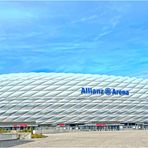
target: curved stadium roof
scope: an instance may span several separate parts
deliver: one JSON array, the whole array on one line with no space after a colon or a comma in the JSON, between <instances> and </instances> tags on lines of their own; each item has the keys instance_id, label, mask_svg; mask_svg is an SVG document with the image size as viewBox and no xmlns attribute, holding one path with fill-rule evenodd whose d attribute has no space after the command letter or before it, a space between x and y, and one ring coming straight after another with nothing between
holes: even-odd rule
<instances>
[{"instance_id":1,"label":"curved stadium roof","mask_svg":"<svg viewBox=\"0 0 148 148\"><path fill-rule=\"evenodd\" d=\"M17 74L8 74L0 75L0 121L4 122L29 121L35 121L39 123L87 123L103 121L136 122L148 122L148 79L124 77L116 76L98 75L88 74L76 74L54 73L19 73ZM84 88L99 88L103 89L107 88L125 90L129 90L129 95L108 95L104 94L102 95L87 93L89 94L81 94L81 89Z\"/></svg>"}]
</instances>

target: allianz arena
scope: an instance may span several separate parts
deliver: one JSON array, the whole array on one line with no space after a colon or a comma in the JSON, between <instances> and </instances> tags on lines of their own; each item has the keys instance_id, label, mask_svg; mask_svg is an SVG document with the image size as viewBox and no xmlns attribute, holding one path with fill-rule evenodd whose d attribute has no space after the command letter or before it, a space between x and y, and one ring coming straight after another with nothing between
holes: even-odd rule
<instances>
[{"instance_id":1,"label":"allianz arena","mask_svg":"<svg viewBox=\"0 0 148 148\"><path fill-rule=\"evenodd\" d=\"M98 75L90 74L77 74L55 73L18 73L14 74L6 74L0 75L0 123L11 122L35 122L39 125L46 124L81 124L104 123L148 123L148 79L124 77L116 76Z\"/></svg>"}]
</instances>

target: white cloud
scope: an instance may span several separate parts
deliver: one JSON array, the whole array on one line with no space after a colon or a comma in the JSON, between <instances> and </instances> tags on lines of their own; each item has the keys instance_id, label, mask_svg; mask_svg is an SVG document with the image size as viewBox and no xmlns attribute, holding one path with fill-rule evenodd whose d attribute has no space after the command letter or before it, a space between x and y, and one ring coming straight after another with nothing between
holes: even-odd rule
<instances>
[{"instance_id":1,"label":"white cloud","mask_svg":"<svg viewBox=\"0 0 148 148\"><path fill-rule=\"evenodd\" d=\"M95 14L92 15L88 16L86 16L82 17L77 20L72 21L71 23L74 23L72 24L77 23L88 21L90 21L99 17Z\"/></svg>"}]
</instances>

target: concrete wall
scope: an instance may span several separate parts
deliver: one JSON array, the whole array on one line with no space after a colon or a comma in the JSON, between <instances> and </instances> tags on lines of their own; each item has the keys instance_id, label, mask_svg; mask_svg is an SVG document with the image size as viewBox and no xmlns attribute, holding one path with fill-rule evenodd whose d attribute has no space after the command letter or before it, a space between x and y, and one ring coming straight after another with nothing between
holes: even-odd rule
<instances>
[{"instance_id":1,"label":"concrete wall","mask_svg":"<svg viewBox=\"0 0 148 148\"><path fill-rule=\"evenodd\" d=\"M19 138L22 139L31 139L31 133L19 133Z\"/></svg>"},{"instance_id":2,"label":"concrete wall","mask_svg":"<svg viewBox=\"0 0 148 148\"><path fill-rule=\"evenodd\" d=\"M0 134L0 141L3 140L14 140L19 139L19 135L17 134L12 134L8 133L10 134Z\"/></svg>"}]
</instances>

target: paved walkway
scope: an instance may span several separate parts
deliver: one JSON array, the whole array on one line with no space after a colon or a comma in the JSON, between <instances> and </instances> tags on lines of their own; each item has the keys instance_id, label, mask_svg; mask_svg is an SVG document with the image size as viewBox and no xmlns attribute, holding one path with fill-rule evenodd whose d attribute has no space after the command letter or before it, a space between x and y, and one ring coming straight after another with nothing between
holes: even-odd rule
<instances>
[{"instance_id":1,"label":"paved walkway","mask_svg":"<svg viewBox=\"0 0 148 148\"><path fill-rule=\"evenodd\" d=\"M86 132L68 133L50 134L47 138L37 139L35 141L25 144L19 145L16 147L26 147L24 148L31 147L41 147L67 148L75 148L79 147L90 148L96 147L94 148L148 148L148 131L135 131L131 130L133 131L123 131L97 132L98 131L92 132Z\"/></svg>"},{"instance_id":2,"label":"paved walkway","mask_svg":"<svg viewBox=\"0 0 148 148\"><path fill-rule=\"evenodd\" d=\"M33 141L31 140L10 140L6 141L0 141L0 148L4 148L7 147L5 148L10 147L16 146L27 143Z\"/></svg>"}]
</instances>

